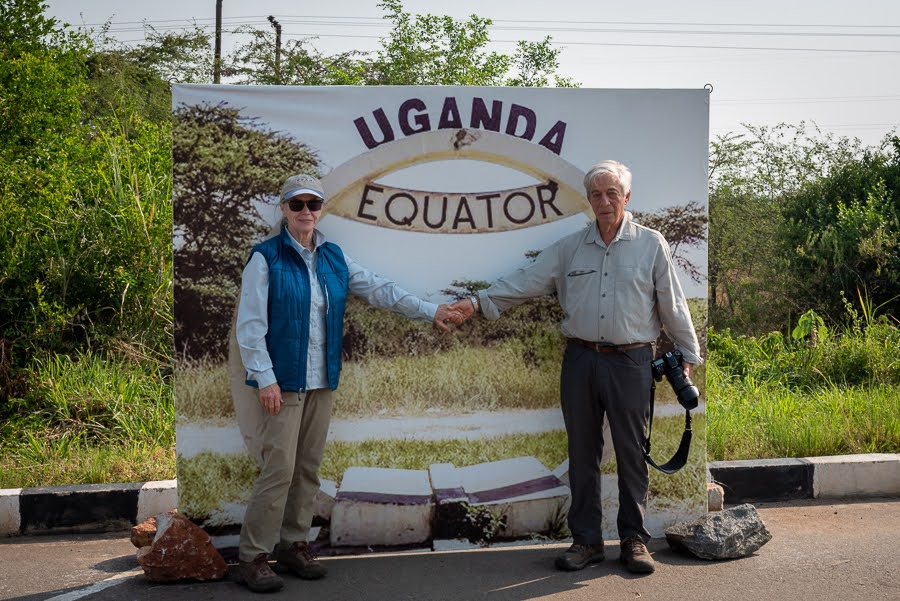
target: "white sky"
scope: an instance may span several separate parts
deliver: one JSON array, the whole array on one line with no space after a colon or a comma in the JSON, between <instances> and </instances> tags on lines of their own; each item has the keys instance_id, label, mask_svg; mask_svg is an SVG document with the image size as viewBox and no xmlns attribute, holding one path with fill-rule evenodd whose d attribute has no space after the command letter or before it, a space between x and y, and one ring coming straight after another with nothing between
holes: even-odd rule
<instances>
[{"instance_id":1,"label":"white sky","mask_svg":"<svg viewBox=\"0 0 900 601\"><path fill-rule=\"evenodd\" d=\"M591 0L557 0L549 3L526 0L405 1L404 8L414 14L426 13L466 18L473 13L494 20L490 33L494 49L512 54L516 40L539 40L548 34L563 50L559 72L580 82L584 88L700 88L711 83L710 136L743 131L741 124L762 125L813 122L821 129L874 144L900 123L900 4L897 0L760 0L744 2L714 0L614 2ZM319 35L314 44L322 53L374 49L388 30L376 0L339 0L325 4L285 0L223 1L224 43L226 50L238 40L228 32L243 23L268 28L267 15L273 15L281 24L285 40ZM48 13L66 22L97 27L110 19L110 33L122 41L138 42L143 39L141 22L145 20L160 30L188 26L192 19L213 31L216 0L154 0L148 3L117 0L48 0Z\"/></svg>"}]
</instances>

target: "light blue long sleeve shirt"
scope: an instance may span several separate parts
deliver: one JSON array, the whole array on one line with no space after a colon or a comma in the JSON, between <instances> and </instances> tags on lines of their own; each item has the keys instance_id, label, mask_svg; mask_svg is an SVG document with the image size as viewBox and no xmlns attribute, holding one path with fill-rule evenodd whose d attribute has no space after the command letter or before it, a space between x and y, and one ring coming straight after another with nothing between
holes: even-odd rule
<instances>
[{"instance_id":1,"label":"light blue long sleeve shirt","mask_svg":"<svg viewBox=\"0 0 900 601\"><path fill-rule=\"evenodd\" d=\"M242 360L249 379L255 380L261 388L277 382L264 338L268 332L268 265L261 253L254 253L243 270L241 292L236 325L236 335ZM399 287L396 283L365 268L345 253L344 257L348 268L349 292L362 298L375 307L391 310L409 318L424 321L432 321L439 305L420 299ZM309 347L307 359L307 390L328 387L325 357L325 326L326 300L317 278L316 251L325 241L324 233L314 230L314 250L306 249L288 233L289 242L303 259L310 273L310 291L311 297Z\"/></svg>"}]
</instances>

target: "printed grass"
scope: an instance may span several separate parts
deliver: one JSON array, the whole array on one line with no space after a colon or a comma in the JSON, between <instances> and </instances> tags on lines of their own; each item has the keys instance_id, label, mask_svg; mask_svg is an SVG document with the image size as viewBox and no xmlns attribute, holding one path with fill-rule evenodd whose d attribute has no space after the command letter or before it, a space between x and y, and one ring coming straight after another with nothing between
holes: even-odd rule
<instances>
[{"instance_id":1,"label":"printed grass","mask_svg":"<svg viewBox=\"0 0 900 601\"><path fill-rule=\"evenodd\" d=\"M516 340L495 348L474 348L458 347L430 355L345 362L334 408L334 419L383 415L426 415L437 408L443 413L459 414L473 411L552 408L559 405L559 375L561 355L536 362L528 356L527 346ZM179 367L176 372L175 398L178 417L189 421L218 419L234 416L227 365L200 364ZM657 402L675 402L674 393L665 380L657 385ZM705 366L698 366L692 379L705 397Z\"/></svg>"},{"instance_id":2,"label":"printed grass","mask_svg":"<svg viewBox=\"0 0 900 601\"><path fill-rule=\"evenodd\" d=\"M534 456L552 471L567 458L566 436L564 430L538 434L519 434L472 440L459 439L431 441L409 440L373 440L361 442L329 442L320 471L320 477L339 483L344 472L350 467L376 467L423 470L436 463L450 463L461 467L521 456ZM222 454L202 453L192 457L178 459L180 505L186 514L199 518L210 515L223 501L245 501L259 472L252 459L246 454ZM688 465L675 475L667 475L651 470L650 493L659 503L669 499L673 503L705 492L706 473L705 442L702 434L705 424L703 415L694 418L696 432ZM683 417L676 416L654 420L654 458L663 461L673 454L680 440L684 424ZM615 460L604 465L603 473L615 473Z\"/></svg>"},{"instance_id":3,"label":"printed grass","mask_svg":"<svg viewBox=\"0 0 900 601\"><path fill-rule=\"evenodd\" d=\"M521 342L511 341L498 347L455 348L430 355L344 362L333 418L358 417L386 414L421 415L434 408L453 413L482 410L550 408L559 404L559 359L534 362L528 359L527 350ZM228 368L224 365L197 365L177 368L175 398L179 417L189 420L214 419L233 415Z\"/></svg>"}]
</instances>

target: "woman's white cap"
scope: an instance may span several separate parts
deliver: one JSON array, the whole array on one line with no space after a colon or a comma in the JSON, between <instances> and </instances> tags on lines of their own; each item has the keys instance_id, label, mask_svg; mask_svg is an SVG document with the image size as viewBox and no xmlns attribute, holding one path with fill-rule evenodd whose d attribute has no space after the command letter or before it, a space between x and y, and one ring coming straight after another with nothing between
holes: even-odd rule
<instances>
[{"instance_id":1,"label":"woman's white cap","mask_svg":"<svg viewBox=\"0 0 900 601\"><path fill-rule=\"evenodd\" d=\"M301 194L311 194L325 201L324 189L319 179L307 174L299 174L288 177L283 184L281 190L281 203Z\"/></svg>"}]
</instances>

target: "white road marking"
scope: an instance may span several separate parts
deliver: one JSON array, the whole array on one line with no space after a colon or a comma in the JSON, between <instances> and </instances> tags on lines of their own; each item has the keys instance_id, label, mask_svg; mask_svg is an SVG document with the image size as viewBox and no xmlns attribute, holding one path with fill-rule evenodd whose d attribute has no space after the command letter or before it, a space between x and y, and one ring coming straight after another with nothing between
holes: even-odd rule
<instances>
[{"instance_id":1,"label":"white road marking","mask_svg":"<svg viewBox=\"0 0 900 601\"><path fill-rule=\"evenodd\" d=\"M110 587L121 583L127 579L133 578L143 574L142 568L135 568L129 571L120 573L82 589L77 590L53 597L46 601L76 601Z\"/></svg>"}]
</instances>

